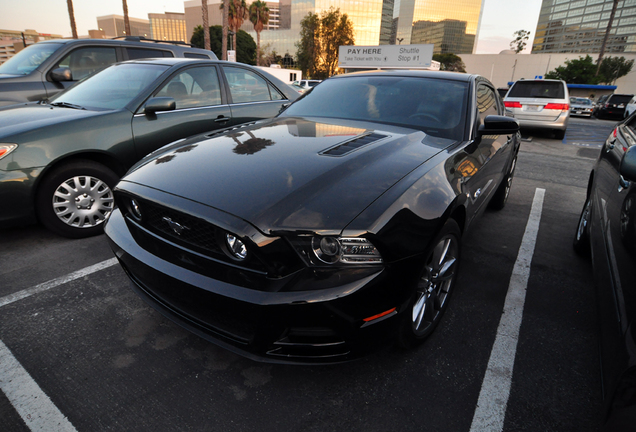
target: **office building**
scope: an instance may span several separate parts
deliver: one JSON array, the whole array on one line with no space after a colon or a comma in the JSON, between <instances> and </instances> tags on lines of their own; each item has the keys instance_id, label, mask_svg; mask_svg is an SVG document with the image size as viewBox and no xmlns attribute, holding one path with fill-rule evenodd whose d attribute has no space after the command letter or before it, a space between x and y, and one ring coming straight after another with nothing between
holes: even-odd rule
<instances>
[{"instance_id":1,"label":"office building","mask_svg":"<svg viewBox=\"0 0 636 432\"><path fill-rule=\"evenodd\" d=\"M106 38L110 38L126 36L125 28L124 17L120 15L109 15L105 16L97 17L97 23L99 30L103 31ZM151 38L150 24L149 20L135 18L129 17L129 21L131 33L130 36L140 36L148 38Z\"/></svg>"},{"instance_id":2,"label":"office building","mask_svg":"<svg viewBox=\"0 0 636 432\"><path fill-rule=\"evenodd\" d=\"M167 12L163 14L155 13L149 13L148 16L150 24L150 38L155 40L168 41L177 41L189 43L188 34L186 30L186 24L185 13L177 13Z\"/></svg>"},{"instance_id":3,"label":"office building","mask_svg":"<svg viewBox=\"0 0 636 432\"><path fill-rule=\"evenodd\" d=\"M613 0L543 0L532 49L532 53L596 53L600 52L613 4ZM609 54L614 53L631 53L636 52L636 0L624 0L619 2L607 42L605 52Z\"/></svg>"},{"instance_id":4,"label":"office building","mask_svg":"<svg viewBox=\"0 0 636 432\"><path fill-rule=\"evenodd\" d=\"M266 46L280 54L288 53L294 56L297 50L295 44L300 40L300 22L309 13L321 14L332 7L339 8L341 13L346 13L353 24L355 45L406 44L435 44L435 52L443 53L450 52L457 54L473 52L478 28L482 0L311 0L307 1L295 0L282 0L278 3L268 3L271 12L278 5L278 25L261 33L261 45ZM200 0L185 1L185 12L188 31L190 36L194 28L202 23ZM219 7L220 0L212 0L218 3L208 2L209 17L210 25L222 25L222 16ZM251 23L247 19L241 28L256 36Z\"/></svg>"}]
</instances>

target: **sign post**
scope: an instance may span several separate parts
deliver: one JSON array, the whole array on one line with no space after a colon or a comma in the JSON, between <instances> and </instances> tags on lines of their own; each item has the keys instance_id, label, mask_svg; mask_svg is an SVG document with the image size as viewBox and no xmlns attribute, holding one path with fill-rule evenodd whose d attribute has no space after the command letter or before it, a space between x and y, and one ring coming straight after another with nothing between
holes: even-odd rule
<instances>
[{"instance_id":1,"label":"sign post","mask_svg":"<svg viewBox=\"0 0 636 432\"><path fill-rule=\"evenodd\" d=\"M387 69L391 68L410 69L435 69L435 65L439 70L439 64L436 65L432 60L434 44L418 44L414 45L390 45L368 46L339 46L339 68L378 68Z\"/></svg>"}]
</instances>

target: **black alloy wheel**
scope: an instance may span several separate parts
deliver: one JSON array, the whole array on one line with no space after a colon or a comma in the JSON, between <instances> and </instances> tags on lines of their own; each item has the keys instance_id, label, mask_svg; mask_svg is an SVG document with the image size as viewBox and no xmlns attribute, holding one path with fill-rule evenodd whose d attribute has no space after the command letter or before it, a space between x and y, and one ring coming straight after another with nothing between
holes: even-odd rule
<instances>
[{"instance_id":1,"label":"black alloy wheel","mask_svg":"<svg viewBox=\"0 0 636 432\"><path fill-rule=\"evenodd\" d=\"M453 219L449 219L433 242L431 248L426 252L423 266L408 307L404 312L398 336L398 345L404 348L414 347L422 343L433 331L438 324L447 308L449 298L457 278L461 246L460 242L461 232L458 225Z\"/></svg>"},{"instance_id":2,"label":"black alloy wheel","mask_svg":"<svg viewBox=\"0 0 636 432\"><path fill-rule=\"evenodd\" d=\"M68 238L83 238L101 234L103 230L103 224L114 208L114 200L112 190L118 181L118 177L112 170L101 164L88 160L76 160L57 167L43 179L36 196L36 207L39 220L46 228L55 233Z\"/></svg>"}]
</instances>

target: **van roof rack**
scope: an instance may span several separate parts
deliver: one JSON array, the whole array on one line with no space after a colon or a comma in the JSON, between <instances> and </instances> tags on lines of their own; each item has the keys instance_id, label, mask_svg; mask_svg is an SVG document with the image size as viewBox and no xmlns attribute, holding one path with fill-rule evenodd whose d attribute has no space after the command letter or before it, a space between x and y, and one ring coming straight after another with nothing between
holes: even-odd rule
<instances>
[{"instance_id":1,"label":"van roof rack","mask_svg":"<svg viewBox=\"0 0 636 432\"><path fill-rule=\"evenodd\" d=\"M188 43L181 41L176 41L158 40L146 38L142 36L118 36L111 39L116 40L122 39L126 41L139 42L145 42L164 43L168 44L181 45L185 46L192 47L192 45Z\"/></svg>"}]
</instances>

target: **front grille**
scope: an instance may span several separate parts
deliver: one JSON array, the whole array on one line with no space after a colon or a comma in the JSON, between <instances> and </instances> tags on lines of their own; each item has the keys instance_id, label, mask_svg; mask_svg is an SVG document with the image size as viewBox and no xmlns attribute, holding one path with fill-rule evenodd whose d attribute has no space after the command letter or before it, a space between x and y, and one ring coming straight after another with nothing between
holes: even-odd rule
<instances>
[{"instance_id":1,"label":"front grille","mask_svg":"<svg viewBox=\"0 0 636 432\"><path fill-rule=\"evenodd\" d=\"M153 232L178 244L209 252L215 255L224 255L217 242L217 227L203 220L175 210L145 201L142 204L144 211L144 221L142 225ZM178 233L172 228L169 221L179 224L183 229Z\"/></svg>"},{"instance_id":2,"label":"front grille","mask_svg":"<svg viewBox=\"0 0 636 432\"><path fill-rule=\"evenodd\" d=\"M266 354L275 357L283 357L293 359L322 359L326 361L330 358L333 362L337 359L346 357L350 352L346 342L331 329L325 328L291 328L278 340L274 343L272 348Z\"/></svg>"}]
</instances>

